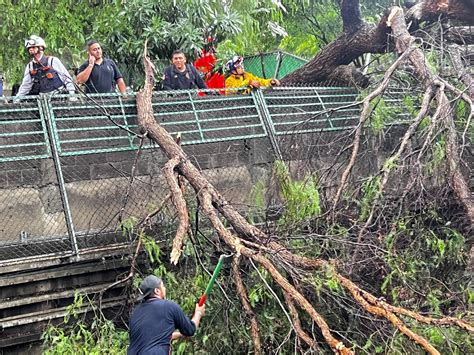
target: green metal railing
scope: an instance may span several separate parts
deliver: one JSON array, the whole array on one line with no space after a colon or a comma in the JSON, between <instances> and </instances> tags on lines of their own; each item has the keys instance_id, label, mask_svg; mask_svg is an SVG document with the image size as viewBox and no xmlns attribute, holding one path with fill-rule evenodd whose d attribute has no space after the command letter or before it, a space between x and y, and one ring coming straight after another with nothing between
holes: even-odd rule
<instances>
[{"instance_id":1,"label":"green metal railing","mask_svg":"<svg viewBox=\"0 0 474 355\"><path fill-rule=\"evenodd\" d=\"M47 133L39 100L33 99L21 107L11 104L6 104L0 105L0 143L0 161L13 161L43 158L50 156Z\"/></svg>"},{"instance_id":2,"label":"green metal railing","mask_svg":"<svg viewBox=\"0 0 474 355\"><path fill-rule=\"evenodd\" d=\"M133 187L129 182L130 170L140 144L135 95L130 93L126 98L116 94L103 95L97 94L70 102L68 95L28 97L14 104L10 98L0 102L0 182L3 182L0 197L0 216L3 225L0 229L0 261L45 255L73 255L90 246L97 246L97 240L103 237L103 246L127 241L117 236L116 230L123 218L146 213L153 205L153 200L163 194L162 179L153 175L161 171L153 166L160 153L153 142L144 142L141 148L152 153L143 164L135 167L139 176L149 177L135 180ZM152 104L156 120L173 135L180 134L182 146L200 149L216 167L218 159L247 159L246 152L250 150L254 155L271 156L273 160L283 158L280 139L287 135L316 133L353 129L358 123L360 108L356 103L360 93L351 88L339 87L282 87L263 91L257 90L248 95L217 95L207 90L208 95L200 96L199 91L162 91L154 93ZM400 105L402 93L397 92L386 99L391 104ZM406 122L407 116L401 112L398 122ZM30 249L23 245L36 246ZM230 154L237 148L235 155Z\"/></svg>"},{"instance_id":3,"label":"green metal railing","mask_svg":"<svg viewBox=\"0 0 474 355\"><path fill-rule=\"evenodd\" d=\"M354 128L358 121L360 109L358 105L355 105L359 93L352 88L342 87L307 88L301 87L296 87L292 89L286 87L283 91L280 87L270 92L265 95L265 101L277 135L301 133L310 133L320 131L326 131L350 129Z\"/></svg>"}]
</instances>

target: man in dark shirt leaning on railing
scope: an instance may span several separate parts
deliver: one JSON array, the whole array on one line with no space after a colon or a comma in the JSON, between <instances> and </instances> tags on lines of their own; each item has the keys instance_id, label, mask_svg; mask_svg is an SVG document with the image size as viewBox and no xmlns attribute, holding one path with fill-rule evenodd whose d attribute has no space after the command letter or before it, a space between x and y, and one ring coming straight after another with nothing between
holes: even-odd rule
<instances>
[{"instance_id":1,"label":"man in dark shirt leaning on railing","mask_svg":"<svg viewBox=\"0 0 474 355\"><path fill-rule=\"evenodd\" d=\"M195 67L187 63L186 57L183 51L179 50L175 50L172 54L171 60L172 64L165 69L163 77L163 90L179 90L202 89L207 89L207 86Z\"/></svg>"},{"instance_id":2,"label":"man in dark shirt leaning on railing","mask_svg":"<svg viewBox=\"0 0 474 355\"><path fill-rule=\"evenodd\" d=\"M141 282L140 289L142 303L135 308L131 316L129 333L130 337L130 345L127 352L128 355L170 355L170 344L172 339L176 339L182 336L193 336L205 311L205 306L199 306L197 303L192 319L189 319L175 302L166 300L166 288L161 279L153 275L149 275ZM176 328L180 332L175 332Z\"/></svg>"},{"instance_id":3,"label":"man in dark shirt leaning on railing","mask_svg":"<svg viewBox=\"0 0 474 355\"><path fill-rule=\"evenodd\" d=\"M114 61L108 58L104 58L101 46L97 41L93 40L87 43L88 61L84 62L79 68L76 78L78 83L85 84L86 89L86 93L114 93L117 85L119 91L123 94L126 92L126 86L121 73Z\"/></svg>"}]
</instances>

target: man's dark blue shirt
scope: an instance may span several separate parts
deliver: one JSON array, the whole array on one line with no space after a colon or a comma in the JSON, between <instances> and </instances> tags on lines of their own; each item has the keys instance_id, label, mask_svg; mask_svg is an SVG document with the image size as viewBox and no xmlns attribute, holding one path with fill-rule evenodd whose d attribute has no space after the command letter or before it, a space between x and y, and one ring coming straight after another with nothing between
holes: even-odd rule
<instances>
[{"instance_id":1,"label":"man's dark blue shirt","mask_svg":"<svg viewBox=\"0 0 474 355\"><path fill-rule=\"evenodd\" d=\"M166 90L183 90L196 89L198 88L203 89L207 89L207 85L206 85L196 69L192 65L186 64L186 69L181 73L174 64L166 68L164 72L163 89Z\"/></svg>"},{"instance_id":2,"label":"man's dark blue shirt","mask_svg":"<svg viewBox=\"0 0 474 355\"><path fill-rule=\"evenodd\" d=\"M86 89L86 93L111 93L115 92L116 85L116 81L121 78L122 78L122 74L116 64L113 60L107 58L103 58L102 64L95 64L91 73L88 79L85 84ZM78 69L78 73L80 73L86 69L90 62L85 61Z\"/></svg>"},{"instance_id":3,"label":"man's dark blue shirt","mask_svg":"<svg viewBox=\"0 0 474 355\"><path fill-rule=\"evenodd\" d=\"M130 335L130 344L127 355L169 355L171 338L172 333L177 329L185 336L190 336L194 335L196 328L194 322L190 320L176 303L168 300L162 300L157 298L153 298L145 301L136 307L131 316L129 333Z\"/></svg>"}]
</instances>

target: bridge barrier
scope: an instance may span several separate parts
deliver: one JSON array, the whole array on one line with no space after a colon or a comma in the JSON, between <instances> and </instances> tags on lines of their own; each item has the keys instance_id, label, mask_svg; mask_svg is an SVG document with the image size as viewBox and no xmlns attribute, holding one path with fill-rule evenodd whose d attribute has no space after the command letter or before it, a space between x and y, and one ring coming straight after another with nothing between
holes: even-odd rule
<instances>
[{"instance_id":1,"label":"bridge barrier","mask_svg":"<svg viewBox=\"0 0 474 355\"><path fill-rule=\"evenodd\" d=\"M78 97L78 101L70 102L67 95L25 97L15 104L10 97L0 102L0 257L0 264L16 263L27 259L78 255L89 249L129 243L126 236L120 232L120 227L138 220L154 210L167 193L167 187L161 173L161 168L166 160L156 144L145 138L141 141L137 118L135 95L98 94ZM190 158L223 193L230 202L245 207L253 185L265 172L263 166L272 164L276 159L291 159L292 150L284 141L289 137L314 133L354 129L358 123L360 93L348 87L282 87L264 91L257 90L248 95L218 95L210 89L205 96L196 91L162 91L154 93L152 104L156 120L174 136L181 135L181 144ZM404 93L395 91L385 98L400 106ZM158 217L165 219L168 226L175 222L171 209ZM408 117L401 111L395 123L407 122ZM162 229L163 237L173 234L172 230Z\"/></svg>"}]
</instances>

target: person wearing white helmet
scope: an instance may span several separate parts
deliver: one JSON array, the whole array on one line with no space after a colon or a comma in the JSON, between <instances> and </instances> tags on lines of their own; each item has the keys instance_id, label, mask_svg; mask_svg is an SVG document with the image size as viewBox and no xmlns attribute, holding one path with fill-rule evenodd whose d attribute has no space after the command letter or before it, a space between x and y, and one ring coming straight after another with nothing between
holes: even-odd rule
<instances>
[{"instance_id":1,"label":"person wearing white helmet","mask_svg":"<svg viewBox=\"0 0 474 355\"><path fill-rule=\"evenodd\" d=\"M225 88L243 88L240 90L227 90L226 93L229 94L233 94L237 93L244 94L248 94L254 88L263 88L271 86L276 86L280 85L279 80L275 79L267 79L261 78L249 72L245 72L243 60L243 57L236 55L226 63L226 69L228 76L225 81Z\"/></svg>"},{"instance_id":2,"label":"person wearing white helmet","mask_svg":"<svg viewBox=\"0 0 474 355\"><path fill-rule=\"evenodd\" d=\"M43 93L49 93L59 91L65 88L70 94L74 94L75 90L73 82L69 73L62 63L58 58L51 56L45 56L44 52L46 45L44 39L35 35L31 35L25 42L25 47L32 59L28 64L25 69L23 80L18 91L17 96L36 95Z\"/></svg>"}]
</instances>

